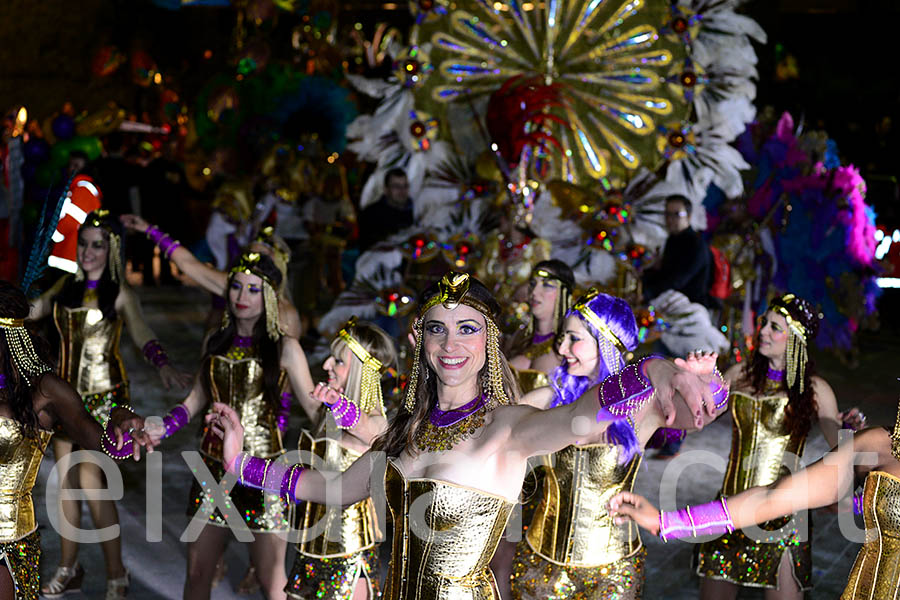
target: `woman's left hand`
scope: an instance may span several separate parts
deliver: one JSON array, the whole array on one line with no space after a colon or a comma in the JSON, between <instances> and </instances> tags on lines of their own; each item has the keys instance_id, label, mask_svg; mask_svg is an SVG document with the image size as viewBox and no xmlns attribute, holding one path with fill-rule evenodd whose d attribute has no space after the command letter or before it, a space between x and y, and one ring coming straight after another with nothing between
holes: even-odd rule
<instances>
[{"instance_id":1,"label":"woman's left hand","mask_svg":"<svg viewBox=\"0 0 900 600\"><path fill-rule=\"evenodd\" d=\"M153 448L160 443L153 440L145 431L145 425L143 417L134 413L129 410L120 407L112 411L109 422L113 425L117 450L121 450L125 442L124 435L125 433L129 434L133 442L133 457L135 461L140 461L140 449L142 446L146 448L148 453L153 452Z\"/></svg>"},{"instance_id":2,"label":"woman's left hand","mask_svg":"<svg viewBox=\"0 0 900 600\"><path fill-rule=\"evenodd\" d=\"M212 405L212 411L206 415L205 420L215 434L223 439L223 463L228 471L233 473L233 464L238 455L242 452L244 432L240 418L233 408L224 403L216 402Z\"/></svg>"},{"instance_id":3,"label":"woman's left hand","mask_svg":"<svg viewBox=\"0 0 900 600\"><path fill-rule=\"evenodd\" d=\"M859 431L865 428L866 424L866 417L856 406L839 414L839 420L841 421L843 428L855 431Z\"/></svg>"},{"instance_id":4,"label":"woman's left hand","mask_svg":"<svg viewBox=\"0 0 900 600\"><path fill-rule=\"evenodd\" d=\"M183 372L176 369L170 365L164 365L158 372L161 379L166 390L170 390L173 386L180 390L185 390L189 388L194 377L189 373Z\"/></svg>"}]
</instances>

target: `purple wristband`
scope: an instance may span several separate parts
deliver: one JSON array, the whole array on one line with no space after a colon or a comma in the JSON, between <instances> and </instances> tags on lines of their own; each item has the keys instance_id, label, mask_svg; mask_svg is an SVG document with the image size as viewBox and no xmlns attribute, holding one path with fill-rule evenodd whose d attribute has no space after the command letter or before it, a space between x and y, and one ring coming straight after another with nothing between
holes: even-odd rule
<instances>
[{"instance_id":1,"label":"purple wristband","mask_svg":"<svg viewBox=\"0 0 900 600\"><path fill-rule=\"evenodd\" d=\"M116 460L123 460L132 456L134 451L133 444L133 439L129 433L123 433L123 444L121 449L117 449L116 445L114 427L111 423L107 423L101 434L101 438L100 443L103 450L107 455Z\"/></svg>"},{"instance_id":2,"label":"purple wristband","mask_svg":"<svg viewBox=\"0 0 900 600\"><path fill-rule=\"evenodd\" d=\"M165 428L165 432L162 439L166 439L188 424L190 420L190 413L186 406L182 403L172 408L163 419L163 423Z\"/></svg>"},{"instance_id":3,"label":"purple wristband","mask_svg":"<svg viewBox=\"0 0 900 600\"><path fill-rule=\"evenodd\" d=\"M602 382L599 387L599 401L601 408L597 420L608 420L607 413L616 416L629 416L640 408L654 393L654 388L644 372L645 361L661 357L651 355L642 359L636 363L627 366L617 374L611 375Z\"/></svg>"},{"instance_id":4,"label":"purple wristband","mask_svg":"<svg viewBox=\"0 0 900 600\"><path fill-rule=\"evenodd\" d=\"M647 442L646 447L649 448L661 448L670 443L674 443L679 442L684 439L686 433L684 429L662 428L658 428Z\"/></svg>"},{"instance_id":5,"label":"purple wristband","mask_svg":"<svg viewBox=\"0 0 900 600\"><path fill-rule=\"evenodd\" d=\"M323 403L330 409L338 427L342 429L352 429L358 424L361 413L359 407L345 396L341 394L340 400L334 404Z\"/></svg>"},{"instance_id":6,"label":"purple wristband","mask_svg":"<svg viewBox=\"0 0 900 600\"><path fill-rule=\"evenodd\" d=\"M289 501L296 501L295 491L303 469L299 464L285 464L280 461L264 459L242 452L236 458L230 467L236 471L239 481L243 486L278 494Z\"/></svg>"},{"instance_id":7,"label":"purple wristband","mask_svg":"<svg viewBox=\"0 0 900 600\"><path fill-rule=\"evenodd\" d=\"M154 225L150 225L145 232L146 237L155 244L158 244L161 238L162 238L166 235Z\"/></svg>"},{"instance_id":8,"label":"purple wristband","mask_svg":"<svg viewBox=\"0 0 900 600\"><path fill-rule=\"evenodd\" d=\"M169 360L167 354L161 345L158 340L154 339L147 342L142 349L145 358L158 369L160 369L169 364Z\"/></svg>"},{"instance_id":9,"label":"purple wristband","mask_svg":"<svg viewBox=\"0 0 900 600\"><path fill-rule=\"evenodd\" d=\"M166 236L158 243L161 253L165 256L166 260L170 258L171 254L175 249L181 245L179 241L173 239L168 236Z\"/></svg>"},{"instance_id":10,"label":"purple wristband","mask_svg":"<svg viewBox=\"0 0 900 600\"><path fill-rule=\"evenodd\" d=\"M293 398L293 393L286 391L281 394L281 402L280 409L277 415L276 425L280 432L284 433L286 431L289 419L291 406Z\"/></svg>"},{"instance_id":11,"label":"purple wristband","mask_svg":"<svg viewBox=\"0 0 900 600\"><path fill-rule=\"evenodd\" d=\"M863 494L860 492L853 494L853 513L856 515L863 515Z\"/></svg>"},{"instance_id":12,"label":"purple wristband","mask_svg":"<svg viewBox=\"0 0 900 600\"><path fill-rule=\"evenodd\" d=\"M665 541L669 539L682 539L705 535L719 535L723 533L734 531L734 526L728 510L725 498L720 498L719 500L693 507L689 506L672 512L661 511L659 518L659 537Z\"/></svg>"}]
</instances>

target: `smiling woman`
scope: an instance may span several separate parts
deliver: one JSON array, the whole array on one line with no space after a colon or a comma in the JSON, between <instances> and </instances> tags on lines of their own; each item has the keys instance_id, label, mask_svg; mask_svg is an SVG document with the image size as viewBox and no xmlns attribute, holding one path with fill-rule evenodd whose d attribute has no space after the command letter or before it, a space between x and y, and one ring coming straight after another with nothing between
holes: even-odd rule
<instances>
[{"instance_id":1,"label":"smiling woman","mask_svg":"<svg viewBox=\"0 0 900 600\"><path fill-rule=\"evenodd\" d=\"M501 308L482 284L465 274L450 272L423 293L414 329L416 347L404 407L368 452L340 474L266 461L243 451L242 421L231 407L217 403L207 419L224 438L224 462L244 485L279 492L293 499L350 505L383 490L394 519L394 543L385 595L390 600L491 600L499 598L496 583L488 565L519 495L530 457L573 446L600 442L613 418L597 421L598 391L592 388L570 403L544 411L515 403L518 392L500 348L496 321ZM662 360L647 360L633 383L646 389L646 403L660 424L665 422L664 414L686 423L701 422L701 396L711 403L707 384L697 376ZM385 455L387 462L383 483L372 477ZM670 403L676 390L691 403ZM607 401L617 394L611 385L606 393ZM614 405L623 406L629 401L623 397Z\"/></svg>"}]
</instances>

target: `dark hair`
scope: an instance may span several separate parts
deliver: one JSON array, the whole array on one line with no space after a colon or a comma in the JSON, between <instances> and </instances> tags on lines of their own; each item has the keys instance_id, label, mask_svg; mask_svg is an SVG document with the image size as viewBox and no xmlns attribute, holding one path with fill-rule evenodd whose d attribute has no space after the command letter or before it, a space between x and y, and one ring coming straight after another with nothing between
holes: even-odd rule
<instances>
[{"instance_id":1,"label":"dark hair","mask_svg":"<svg viewBox=\"0 0 900 600\"><path fill-rule=\"evenodd\" d=\"M802 375L803 393L800 392L801 377L796 379L793 386L787 389L789 400L786 410L786 428L790 431L792 436L806 436L817 413L817 405L811 379L816 373L816 363L808 353L806 367ZM763 394L768 381L767 374L769 366L768 358L759 353L759 330L754 337L754 349L741 374L741 381L750 387L756 395ZM781 305L787 309L792 318L802 324L806 331L806 344L810 345L818 331L818 318L807 301L796 297L791 303Z\"/></svg>"},{"instance_id":2,"label":"dark hair","mask_svg":"<svg viewBox=\"0 0 900 600\"><path fill-rule=\"evenodd\" d=\"M692 212L692 204L690 200L686 197L680 194L674 194L666 197L665 201L667 205L671 202L681 202L684 206L688 216L691 216Z\"/></svg>"},{"instance_id":3,"label":"dark hair","mask_svg":"<svg viewBox=\"0 0 900 600\"><path fill-rule=\"evenodd\" d=\"M114 320L117 315L115 307L115 301L118 296L122 282L113 281L109 267L109 258L97 286L98 307L103 314L104 319ZM77 281L71 275L55 299L60 304L69 308L81 308L87 280ZM108 250L112 253L112 247L109 243L111 233L118 236L120 241L120 264L124 264L124 239L122 227L118 220L113 218L103 218L104 226L99 228L108 244ZM79 240L82 232L93 227L88 219L78 230Z\"/></svg>"},{"instance_id":4,"label":"dark hair","mask_svg":"<svg viewBox=\"0 0 900 600\"><path fill-rule=\"evenodd\" d=\"M10 407L13 417L25 437L36 438L39 426L38 416L34 409L33 390L26 379L27 375L22 373L15 367L5 329L0 328L3 343L2 348L2 360L0 360L0 371L6 378L6 385L0 392L0 398ZM0 280L0 317L23 319L30 313L30 306L23 292L9 281ZM30 333L33 345L39 358L47 361L48 351L48 344L37 335ZM38 384L38 378L30 382L33 386Z\"/></svg>"},{"instance_id":5,"label":"dark hair","mask_svg":"<svg viewBox=\"0 0 900 600\"><path fill-rule=\"evenodd\" d=\"M535 264L532 270L532 276L539 269L548 271L552 276L560 281L566 290L560 289L554 316L554 320L556 324L556 329L554 333L558 336L561 332L561 328L567 313L571 307L573 299L572 295L575 283L575 278L572 269L565 263L556 259L548 259ZM534 331L534 321L533 314L530 314L526 325L515 332L505 346L505 350L514 358L522 354L532 345Z\"/></svg>"},{"instance_id":6,"label":"dark hair","mask_svg":"<svg viewBox=\"0 0 900 600\"><path fill-rule=\"evenodd\" d=\"M437 397L437 378L428 364L426 357L420 355L418 367L418 382L414 411L411 415L403 406L391 421L386 432L373 442L372 448L386 453L388 457L396 457L408 450L413 455L417 454L414 440L417 429L428 417ZM496 323L502 309L485 285L471 276L467 296L479 301L487 307L490 313L484 316ZM519 395L518 387L502 352L500 356L503 382L507 395L513 403ZM419 307L423 306L430 299L440 292L436 281L425 289L419 299ZM487 380L488 359L479 374L479 383ZM430 375L426 380L425 373L430 371Z\"/></svg>"},{"instance_id":7,"label":"dark hair","mask_svg":"<svg viewBox=\"0 0 900 600\"><path fill-rule=\"evenodd\" d=\"M407 178L407 174L402 168L395 167L388 170L385 174L383 180L383 184L385 188L387 187L391 178L396 177L400 177Z\"/></svg>"},{"instance_id":8,"label":"dark hair","mask_svg":"<svg viewBox=\"0 0 900 600\"><path fill-rule=\"evenodd\" d=\"M550 272L553 276L561 281L565 286L569 288L570 292L573 290L575 283L575 277L573 271L570 266L562 261L555 259L550 259L538 262L532 270L532 273L540 269Z\"/></svg>"},{"instance_id":9,"label":"dark hair","mask_svg":"<svg viewBox=\"0 0 900 600\"><path fill-rule=\"evenodd\" d=\"M259 352L259 356L263 369L264 399L276 407L280 407L280 390L278 385L281 371L280 360L279 343L269 338L266 325L267 319L265 305L254 327L252 339ZM224 355L230 347L237 332L235 320L228 293L234 274L229 275L226 291L226 309L231 315L228 326L221 328L210 337L203 363L213 355ZM281 282L283 276L270 257L261 254L254 268L273 283L276 291ZM204 369L204 383L208 399L212 397L210 394L211 384L209 369Z\"/></svg>"}]
</instances>

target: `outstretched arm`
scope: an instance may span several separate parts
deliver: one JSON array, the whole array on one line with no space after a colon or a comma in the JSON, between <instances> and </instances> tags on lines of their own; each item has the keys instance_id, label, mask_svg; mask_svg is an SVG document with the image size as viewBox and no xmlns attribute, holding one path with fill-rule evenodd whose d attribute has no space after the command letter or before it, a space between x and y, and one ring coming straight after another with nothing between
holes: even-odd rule
<instances>
[{"instance_id":1,"label":"outstretched arm","mask_svg":"<svg viewBox=\"0 0 900 600\"><path fill-rule=\"evenodd\" d=\"M68 279L71 275L65 275L57 280L53 285L36 299L32 301L30 311L27 320L39 320L49 315L52 309L53 304L53 300L60 292Z\"/></svg>"},{"instance_id":2,"label":"outstretched arm","mask_svg":"<svg viewBox=\"0 0 900 600\"><path fill-rule=\"evenodd\" d=\"M223 461L229 471L238 476L240 482L245 485L278 493L286 493L298 501L309 501L324 504L349 506L370 496L369 483L378 466L377 457L381 455L371 451L364 454L342 473L321 471L309 468L305 465L280 465L278 461L268 461L243 453L243 430L237 413L230 407L221 403L213 403L213 412L205 417L212 430L223 439Z\"/></svg>"},{"instance_id":3,"label":"outstretched arm","mask_svg":"<svg viewBox=\"0 0 900 600\"><path fill-rule=\"evenodd\" d=\"M884 429L879 428L857 433L850 442L841 444L818 461L807 468L780 479L771 485L751 488L728 498L725 502L733 529L739 529L803 510L822 507L832 504L852 491L855 476L854 467L859 471L866 472L887 464L896 464L896 460L890 455L890 437ZM645 497L624 491L610 500L610 508L612 512L632 519L642 527L655 534L659 533L660 513ZM862 456L856 461L858 453L872 453L868 456ZM674 537L688 537L683 534Z\"/></svg>"}]
</instances>

